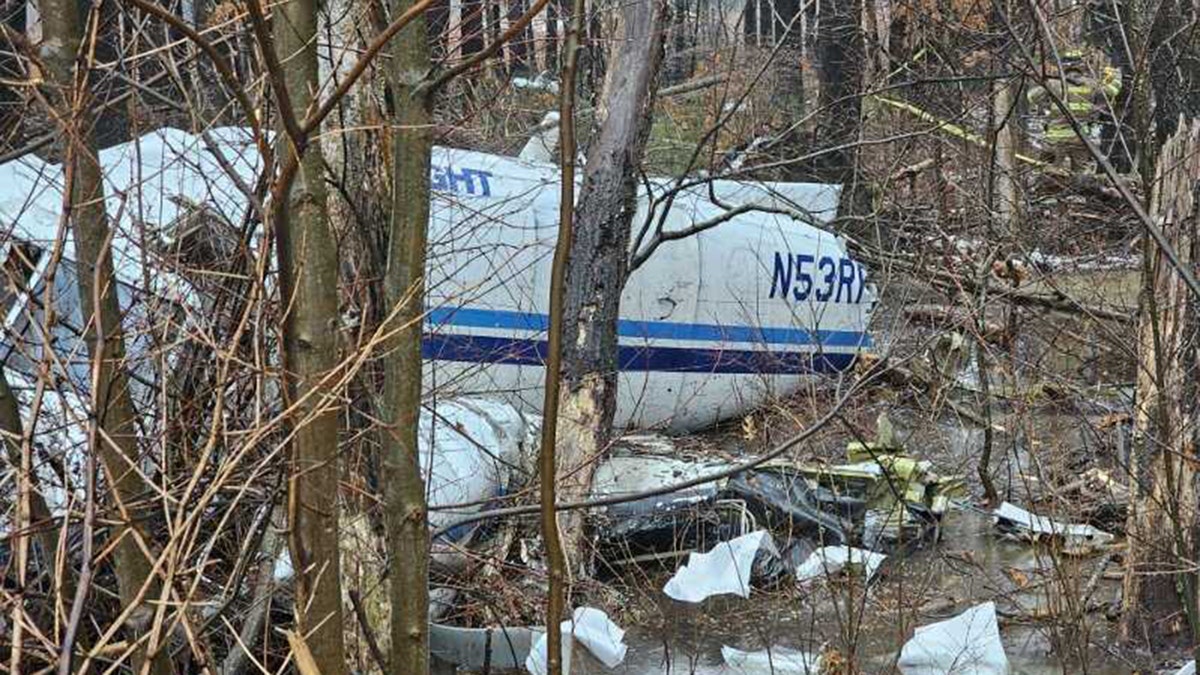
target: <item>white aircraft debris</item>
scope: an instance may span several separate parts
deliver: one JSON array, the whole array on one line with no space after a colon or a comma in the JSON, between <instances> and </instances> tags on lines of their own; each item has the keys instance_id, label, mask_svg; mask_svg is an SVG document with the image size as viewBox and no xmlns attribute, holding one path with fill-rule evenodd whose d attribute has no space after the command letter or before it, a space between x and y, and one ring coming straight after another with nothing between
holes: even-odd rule
<instances>
[{"instance_id":1,"label":"white aircraft debris","mask_svg":"<svg viewBox=\"0 0 1200 675\"><path fill-rule=\"evenodd\" d=\"M825 576L832 576L848 568L861 567L867 580L871 580L887 556L882 554L863 549L846 546L829 546L814 550L805 561L796 570L796 577L799 582L805 582Z\"/></svg>"},{"instance_id":2,"label":"white aircraft debris","mask_svg":"<svg viewBox=\"0 0 1200 675\"><path fill-rule=\"evenodd\" d=\"M903 646L897 666L903 675L1008 675L1008 662L999 633L994 603L988 602L971 608L959 615L944 621L917 628L913 637Z\"/></svg>"},{"instance_id":3,"label":"white aircraft debris","mask_svg":"<svg viewBox=\"0 0 1200 675\"><path fill-rule=\"evenodd\" d=\"M571 657L571 643L576 640L607 668L614 668L624 660L628 648L624 643L624 631L610 620L606 613L599 609L588 607L579 607L574 611L572 620L566 620L561 623L563 646L564 675L568 674ZM527 658L525 666L529 673L536 675L546 675L548 643L546 634L542 634L536 641Z\"/></svg>"},{"instance_id":4,"label":"white aircraft debris","mask_svg":"<svg viewBox=\"0 0 1200 675\"><path fill-rule=\"evenodd\" d=\"M673 599L684 602L698 603L714 595L734 594L747 599L750 594L750 584L755 560L761 549L772 555L778 555L770 534L764 530L759 530L716 545L707 553L691 552L687 563L676 572L663 588L664 593Z\"/></svg>"},{"instance_id":5,"label":"white aircraft debris","mask_svg":"<svg viewBox=\"0 0 1200 675\"><path fill-rule=\"evenodd\" d=\"M1005 532L1022 539L1035 542L1047 539L1060 539L1065 552L1075 554L1085 554L1102 548L1113 540L1114 536L1090 525L1062 523L1043 516L1039 516L1005 501L993 514L995 523Z\"/></svg>"}]
</instances>

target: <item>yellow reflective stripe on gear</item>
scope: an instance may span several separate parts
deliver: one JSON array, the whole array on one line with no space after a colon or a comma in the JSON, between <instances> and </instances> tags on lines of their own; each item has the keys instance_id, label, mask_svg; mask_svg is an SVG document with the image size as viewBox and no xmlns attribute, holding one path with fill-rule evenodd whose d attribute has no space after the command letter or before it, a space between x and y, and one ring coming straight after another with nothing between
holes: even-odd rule
<instances>
[{"instance_id":1,"label":"yellow reflective stripe on gear","mask_svg":"<svg viewBox=\"0 0 1200 675\"><path fill-rule=\"evenodd\" d=\"M1046 129L1043 139L1047 142L1056 144L1069 141L1077 142L1078 138L1071 127L1054 126Z\"/></svg>"}]
</instances>

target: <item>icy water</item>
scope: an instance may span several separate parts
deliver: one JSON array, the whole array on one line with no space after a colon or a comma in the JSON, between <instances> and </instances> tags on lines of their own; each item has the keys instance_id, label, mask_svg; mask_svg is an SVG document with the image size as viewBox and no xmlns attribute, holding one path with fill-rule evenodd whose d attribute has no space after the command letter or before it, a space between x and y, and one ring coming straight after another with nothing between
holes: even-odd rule
<instances>
[{"instance_id":1,"label":"icy water","mask_svg":"<svg viewBox=\"0 0 1200 675\"><path fill-rule=\"evenodd\" d=\"M675 603L655 593L667 576L642 579L642 599L625 624L629 652L624 663L612 672L717 674L735 672L722 665L722 645L750 651L779 647L815 653L830 647L842 653L853 652L863 673L893 673L896 657L915 627L941 621L984 601L996 602L1002 638L1012 674L1093 673L1103 675L1132 672L1135 667L1110 648L1115 603L1119 600L1119 567L1103 553L1077 557L1051 555L1048 549L1000 537L988 515L969 506L951 511L943 520L941 542L891 558L865 594L860 586L838 583L799 588L792 582L747 598L713 598L698 606ZM1071 471L1070 462L1058 467L1045 450L1049 446L1094 452L1108 441L1095 436L1077 415L1043 415L1024 427L1017 442L1006 428L995 440L998 486L1005 498L1019 504L1028 493L1029 477ZM971 476L983 433L977 429L951 424L901 431L913 453L935 461L941 471ZM896 426L906 424L902 413ZM1000 416L997 423L1013 422Z\"/></svg>"},{"instance_id":2,"label":"icy water","mask_svg":"<svg viewBox=\"0 0 1200 675\"><path fill-rule=\"evenodd\" d=\"M1058 574L1050 573L1056 563L1047 555L1025 544L997 538L989 518L970 511L957 511L947 518L942 545L890 561L891 566L863 597L857 588L850 609L863 617L858 632L857 658L865 673L891 673L894 662L913 627L946 619L979 602L994 600L1001 615L1001 633L1012 674L1037 675L1085 672L1106 675L1131 672L1131 666L1103 649L1109 629L1102 610L1090 614L1091 634L1082 639L1089 645L1082 664L1074 647L1055 648L1058 635L1049 622L1027 623L1014 619L1017 614L1045 615L1061 604L1061 584L1085 586L1103 557L1059 561ZM712 675L732 672L723 665L720 648L726 645L748 651L780 647L812 652L843 645L851 623L846 606L850 592L843 586L795 590L782 590L752 595L750 599L715 599L695 608L666 601L659 604L661 625L650 628L638 626L627 627L628 656L616 672ZM1093 592L1093 603L1113 601L1116 581L1101 579ZM1075 659L1060 658L1063 648L1075 651ZM1063 640L1080 640L1080 636L1063 636Z\"/></svg>"}]
</instances>

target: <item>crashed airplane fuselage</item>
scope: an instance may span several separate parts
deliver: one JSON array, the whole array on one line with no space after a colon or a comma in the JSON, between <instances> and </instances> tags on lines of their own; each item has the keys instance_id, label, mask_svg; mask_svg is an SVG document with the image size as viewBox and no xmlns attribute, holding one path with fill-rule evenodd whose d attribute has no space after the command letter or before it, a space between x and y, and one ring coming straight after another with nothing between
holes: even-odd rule
<instances>
[{"instance_id":1,"label":"crashed airplane fuselage","mask_svg":"<svg viewBox=\"0 0 1200 675\"><path fill-rule=\"evenodd\" d=\"M671 180L649 180L641 190L631 238L644 247L658 232L673 233L754 205L712 228L663 243L628 277L621 300L618 365L620 374L617 426L694 429L747 411L771 396L789 394L813 373L844 371L871 342L865 330L875 297L866 273L837 237L817 226L833 217L838 195L837 186L714 180L678 190ZM537 411L542 400L551 258L557 234L561 172L554 166L470 151L436 148L431 173L432 198L427 277L426 384L444 393L501 395ZM179 130L163 129L101 152L108 204L116 226L114 258L120 279L138 288L156 271L151 256L139 248L145 229L167 236L187 205L202 205L237 224L248 207L237 183L253 185L261 163L247 132L239 129L210 129L208 142ZM60 229L62 168L28 157L0 166L0 221L6 235L51 249Z\"/></svg>"},{"instance_id":2,"label":"crashed airplane fuselage","mask_svg":"<svg viewBox=\"0 0 1200 675\"><path fill-rule=\"evenodd\" d=\"M838 189L828 185L713 181L677 191L665 217L662 212L673 182L651 180L642 188L631 238L645 246L657 230L679 232L748 204L762 208L741 213L711 229L663 243L630 275L623 291L618 329L620 382L616 423L621 427L692 429L748 411L773 395L790 394L811 374L844 370L870 342L865 329L875 297L864 270L835 236L811 224L827 221L836 209ZM529 408L541 407L551 260L558 227L560 171L554 166L460 150L437 149L431 179L435 191L430 238L429 331L424 349L431 381L454 381L467 393L509 392ZM802 214L809 222L782 214Z\"/></svg>"}]
</instances>

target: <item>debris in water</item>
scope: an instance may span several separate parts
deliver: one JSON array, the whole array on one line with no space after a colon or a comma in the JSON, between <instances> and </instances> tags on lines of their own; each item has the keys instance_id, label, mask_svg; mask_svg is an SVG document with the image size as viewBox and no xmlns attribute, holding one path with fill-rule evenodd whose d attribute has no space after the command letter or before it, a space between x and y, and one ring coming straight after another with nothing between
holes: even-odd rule
<instances>
[{"instance_id":1,"label":"debris in water","mask_svg":"<svg viewBox=\"0 0 1200 675\"><path fill-rule=\"evenodd\" d=\"M821 656L780 647L752 652L747 652L723 645L721 651L723 660L730 670L741 675L814 675L820 671Z\"/></svg>"},{"instance_id":2,"label":"debris in water","mask_svg":"<svg viewBox=\"0 0 1200 675\"><path fill-rule=\"evenodd\" d=\"M618 665L624 660L627 650L624 640L625 632L608 618L607 614L601 610L589 607L579 607L574 612L572 620L562 621L561 626L563 638L563 651L564 675L569 671L572 638L580 643L607 668L612 668ZM546 675L548 643L546 634L542 634L536 641L525 662L526 669L534 675Z\"/></svg>"},{"instance_id":3,"label":"debris in water","mask_svg":"<svg viewBox=\"0 0 1200 675\"><path fill-rule=\"evenodd\" d=\"M965 495L962 478L937 474L930 462L906 456L885 416L881 418L879 440L871 443L852 443L846 448L851 464L835 466L773 461L735 475L675 492L596 509L590 515L590 525L597 538L598 557L610 569L623 564L677 558L761 528L772 531L784 550L797 541L808 540L813 546L852 545L888 553L938 537L941 518L950 506L952 497ZM624 446L598 467L591 494L595 497L634 495L684 481L693 481L729 468L730 462L680 458L670 438L637 436L621 440Z\"/></svg>"},{"instance_id":4,"label":"debris in water","mask_svg":"<svg viewBox=\"0 0 1200 675\"><path fill-rule=\"evenodd\" d=\"M797 581L806 582L826 575L832 576L848 568L863 570L868 581L872 578L887 556L882 554L862 549L844 546L818 548L796 570Z\"/></svg>"},{"instance_id":5,"label":"debris in water","mask_svg":"<svg viewBox=\"0 0 1200 675\"><path fill-rule=\"evenodd\" d=\"M743 503L725 497L723 479L668 494L639 499L596 509L589 516L591 529L596 534L598 558L610 567L626 563L678 558L693 550L702 550L756 529ZM678 458L673 441L661 436L633 436L620 439L621 449L598 467L593 482L592 497L634 495L686 480L694 480L728 467L728 462L710 462Z\"/></svg>"},{"instance_id":6,"label":"debris in water","mask_svg":"<svg viewBox=\"0 0 1200 675\"><path fill-rule=\"evenodd\" d=\"M674 599L684 602L697 603L713 595L734 594L747 599L750 594L750 583L756 559L761 551L769 557L779 557L770 533L760 530L717 545L707 553L691 553L687 562L666 584L663 589L664 593Z\"/></svg>"},{"instance_id":7,"label":"debris in water","mask_svg":"<svg viewBox=\"0 0 1200 675\"><path fill-rule=\"evenodd\" d=\"M1061 523L1044 516L1039 516L1005 501L993 514L997 528L1007 535L1035 543L1044 540L1056 540L1061 541L1063 552L1074 555L1081 555L1094 552L1102 548L1113 540L1113 535L1086 524L1071 524Z\"/></svg>"},{"instance_id":8,"label":"debris in water","mask_svg":"<svg viewBox=\"0 0 1200 675\"><path fill-rule=\"evenodd\" d=\"M1074 511L1085 522L1112 533L1122 533L1127 520L1130 495L1128 487L1115 479L1107 472L1098 468L1092 468L1080 474L1078 478L1064 485L1049 489L1042 489L1047 494L1042 495L1038 502L1064 501L1071 504Z\"/></svg>"},{"instance_id":9,"label":"debris in water","mask_svg":"<svg viewBox=\"0 0 1200 675\"><path fill-rule=\"evenodd\" d=\"M988 602L976 606L948 620L917 628L913 637L903 646L897 666L903 675L1007 675L1008 662L1000 637L994 603Z\"/></svg>"}]
</instances>

